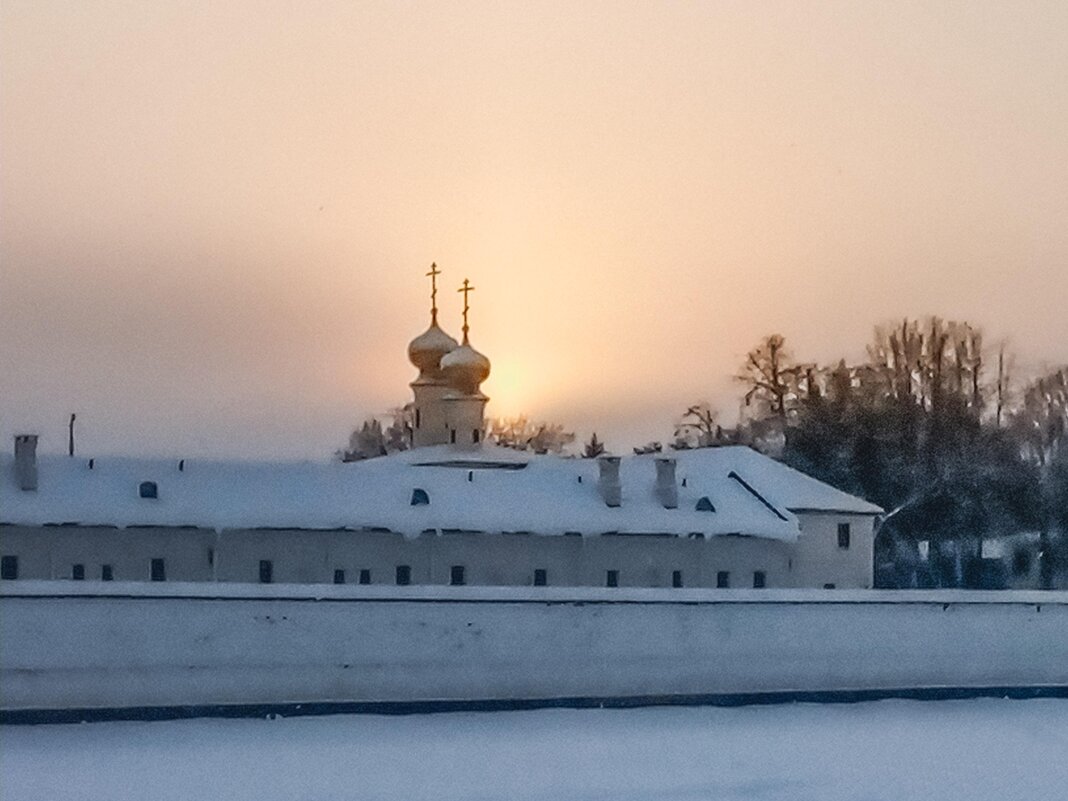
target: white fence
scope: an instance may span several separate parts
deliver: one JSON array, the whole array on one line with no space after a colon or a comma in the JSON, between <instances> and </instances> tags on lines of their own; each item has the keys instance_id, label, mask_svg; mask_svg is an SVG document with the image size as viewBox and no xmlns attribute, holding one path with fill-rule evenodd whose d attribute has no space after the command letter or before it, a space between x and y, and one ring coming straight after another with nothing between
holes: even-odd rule
<instances>
[{"instance_id":1,"label":"white fence","mask_svg":"<svg viewBox=\"0 0 1068 801\"><path fill-rule=\"evenodd\" d=\"M527 702L555 699L676 699L737 694L824 693L931 688L1068 687L1068 592L1044 592L558 589L554 588L395 587L9 582L0 590L0 708L6 711L338 703Z\"/></svg>"}]
</instances>

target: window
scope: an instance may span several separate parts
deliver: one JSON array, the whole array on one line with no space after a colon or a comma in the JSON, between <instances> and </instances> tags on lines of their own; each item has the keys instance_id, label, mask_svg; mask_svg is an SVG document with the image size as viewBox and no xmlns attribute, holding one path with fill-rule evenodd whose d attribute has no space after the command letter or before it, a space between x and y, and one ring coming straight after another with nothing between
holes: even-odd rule
<instances>
[{"instance_id":1,"label":"window","mask_svg":"<svg viewBox=\"0 0 1068 801\"><path fill-rule=\"evenodd\" d=\"M606 587L618 587L619 575L619 570L608 570L606 573Z\"/></svg>"},{"instance_id":2,"label":"window","mask_svg":"<svg viewBox=\"0 0 1068 801\"><path fill-rule=\"evenodd\" d=\"M415 411L415 428L421 428L421 410L417 408Z\"/></svg>"},{"instance_id":3,"label":"window","mask_svg":"<svg viewBox=\"0 0 1068 801\"><path fill-rule=\"evenodd\" d=\"M402 586L409 585L411 582L411 568L407 565L398 565L396 568L396 584Z\"/></svg>"},{"instance_id":4,"label":"window","mask_svg":"<svg viewBox=\"0 0 1068 801\"><path fill-rule=\"evenodd\" d=\"M146 499L154 499L158 498L158 486L156 482L152 481L144 481L139 484L139 497Z\"/></svg>"},{"instance_id":5,"label":"window","mask_svg":"<svg viewBox=\"0 0 1068 801\"><path fill-rule=\"evenodd\" d=\"M345 570L341 569L335 569L333 576L333 584L345 584Z\"/></svg>"},{"instance_id":6,"label":"window","mask_svg":"<svg viewBox=\"0 0 1068 801\"><path fill-rule=\"evenodd\" d=\"M213 548L209 548L207 552L207 560L209 566L214 566L214 561L215 553Z\"/></svg>"},{"instance_id":7,"label":"window","mask_svg":"<svg viewBox=\"0 0 1068 801\"><path fill-rule=\"evenodd\" d=\"M827 583L823 585L823 589L830 590L836 589L836 585L833 583Z\"/></svg>"},{"instance_id":8,"label":"window","mask_svg":"<svg viewBox=\"0 0 1068 801\"><path fill-rule=\"evenodd\" d=\"M755 571L753 575L753 588L766 588L766 575L765 571Z\"/></svg>"},{"instance_id":9,"label":"window","mask_svg":"<svg viewBox=\"0 0 1068 801\"><path fill-rule=\"evenodd\" d=\"M14 555L5 555L0 558L0 579L9 580L14 580L18 579L18 557Z\"/></svg>"},{"instance_id":10,"label":"window","mask_svg":"<svg viewBox=\"0 0 1068 801\"><path fill-rule=\"evenodd\" d=\"M716 588L730 588L730 575L729 571L718 571L716 575Z\"/></svg>"},{"instance_id":11,"label":"window","mask_svg":"<svg viewBox=\"0 0 1068 801\"><path fill-rule=\"evenodd\" d=\"M260 560L259 565L259 582L265 584L272 583L273 577L273 562L270 560Z\"/></svg>"},{"instance_id":12,"label":"window","mask_svg":"<svg viewBox=\"0 0 1068 801\"><path fill-rule=\"evenodd\" d=\"M459 586L465 584L465 570L463 565L455 565L450 568L450 585Z\"/></svg>"},{"instance_id":13,"label":"window","mask_svg":"<svg viewBox=\"0 0 1068 801\"><path fill-rule=\"evenodd\" d=\"M535 569L533 581L534 586L547 586L547 569Z\"/></svg>"},{"instance_id":14,"label":"window","mask_svg":"<svg viewBox=\"0 0 1068 801\"><path fill-rule=\"evenodd\" d=\"M371 571L368 569L361 569L359 572L359 584L363 585L367 585L371 584Z\"/></svg>"},{"instance_id":15,"label":"window","mask_svg":"<svg viewBox=\"0 0 1068 801\"><path fill-rule=\"evenodd\" d=\"M419 505L428 505L430 502L429 496L425 489L418 488L413 489L411 498L410 505L414 506Z\"/></svg>"},{"instance_id":16,"label":"window","mask_svg":"<svg viewBox=\"0 0 1068 801\"><path fill-rule=\"evenodd\" d=\"M672 587L677 588L683 588L683 578L681 570L675 570L672 574Z\"/></svg>"},{"instance_id":17,"label":"window","mask_svg":"<svg viewBox=\"0 0 1068 801\"><path fill-rule=\"evenodd\" d=\"M85 568L84 564L73 564L72 569L71 576L73 580L80 581L85 579Z\"/></svg>"},{"instance_id":18,"label":"window","mask_svg":"<svg viewBox=\"0 0 1068 801\"><path fill-rule=\"evenodd\" d=\"M108 564L101 565L101 581L113 581L113 569L112 565Z\"/></svg>"},{"instance_id":19,"label":"window","mask_svg":"<svg viewBox=\"0 0 1068 801\"><path fill-rule=\"evenodd\" d=\"M696 502L696 511L711 512L715 512L715 508L711 501L707 496L703 496Z\"/></svg>"},{"instance_id":20,"label":"window","mask_svg":"<svg viewBox=\"0 0 1068 801\"><path fill-rule=\"evenodd\" d=\"M850 547L851 531L850 523L839 523L837 527L837 537L838 547L841 549L847 549Z\"/></svg>"},{"instance_id":21,"label":"window","mask_svg":"<svg viewBox=\"0 0 1068 801\"><path fill-rule=\"evenodd\" d=\"M472 432L472 442L477 444L480 440L480 435L481 433L479 429L474 429Z\"/></svg>"},{"instance_id":22,"label":"window","mask_svg":"<svg viewBox=\"0 0 1068 801\"><path fill-rule=\"evenodd\" d=\"M453 429L450 432L450 442L451 444L455 444L457 440L456 435L456 431L457 430Z\"/></svg>"},{"instance_id":23,"label":"window","mask_svg":"<svg viewBox=\"0 0 1068 801\"><path fill-rule=\"evenodd\" d=\"M162 582L166 580L165 561L161 558L151 558L150 573L151 581L158 582Z\"/></svg>"}]
</instances>

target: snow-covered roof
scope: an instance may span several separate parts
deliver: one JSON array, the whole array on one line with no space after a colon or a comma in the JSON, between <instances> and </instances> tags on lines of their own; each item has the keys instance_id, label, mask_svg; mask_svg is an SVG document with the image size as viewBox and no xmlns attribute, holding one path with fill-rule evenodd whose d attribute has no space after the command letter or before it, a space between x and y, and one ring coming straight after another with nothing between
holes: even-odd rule
<instances>
[{"instance_id":1,"label":"snow-covered roof","mask_svg":"<svg viewBox=\"0 0 1068 801\"><path fill-rule=\"evenodd\" d=\"M211 528L387 529L411 535L430 529L548 534L567 533L741 534L793 541L799 529L791 509L822 509L856 513L878 513L877 508L745 448L705 449L678 453L678 509L665 509L654 495L655 468L653 456L627 457L621 461L622 506L609 509L599 495L597 461L534 455L488 445L471 452L438 445L356 463L279 463L184 460L181 471L177 460L112 457L89 458L42 455L38 461L38 490L22 492L15 483L12 455L0 455L0 522L25 525L72 524L103 526L193 526ZM156 482L158 498L140 498L141 482ZM411 505L415 489L424 490L430 503ZM697 501L707 496L716 511L697 511Z\"/></svg>"}]
</instances>

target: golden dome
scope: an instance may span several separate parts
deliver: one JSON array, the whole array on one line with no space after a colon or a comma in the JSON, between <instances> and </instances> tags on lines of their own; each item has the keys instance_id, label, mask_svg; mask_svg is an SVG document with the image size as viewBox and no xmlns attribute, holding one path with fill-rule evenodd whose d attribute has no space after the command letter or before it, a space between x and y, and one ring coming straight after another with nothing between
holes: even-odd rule
<instances>
[{"instance_id":1,"label":"golden dome","mask_svg":"<svg viewBox=\"0 0 1068 801\"><path fill-rule=\"evenodd\" d=\"M442 357L458 348L458 344L456 340L444 332L434 320L426 331L411 341L408 347L408 358L420 371L420 377L433 377L440 376Z\"/></svg>"},{"instance_id":2,"label":"golden dome","mask_svg":"<svg viewBox=\"0 0 1068 801\"><path fill-rule=\"evenodd\" d=\"M487 357L477 351L466 342L441 358L440 367L447 383L455 390L464 395L479 395L479 385L490 375L490 363Z\"/></svg>"}]
</instances>

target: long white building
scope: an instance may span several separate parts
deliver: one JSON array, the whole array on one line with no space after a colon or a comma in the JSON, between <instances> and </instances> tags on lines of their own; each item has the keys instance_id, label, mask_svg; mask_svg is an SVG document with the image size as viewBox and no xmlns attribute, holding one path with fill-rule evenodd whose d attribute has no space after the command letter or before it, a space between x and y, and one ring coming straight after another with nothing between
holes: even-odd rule
<instances>
[{"instance_id":1,"label":"long white building","mask_svg":"<svg viewBox=\"0 0 1068 801\"><path fill-rule=\"evenodd\" d=\"M483 443L485 397L479 387L490 372L489 360L470 345L465 301L463 341L458 343L439 328L433 303L430 328L411 343L408 355L415 366L413 448L399 454L351 463L261 463L37 455L35 435L16 436L14 452L0 456L0 546L3 580L36 579L535 586L740 587L871 588L874 525L882 510L744 447L696 449L671 456L602 457L590 460L520 452Z\"/></svg>"}]
</instances>

